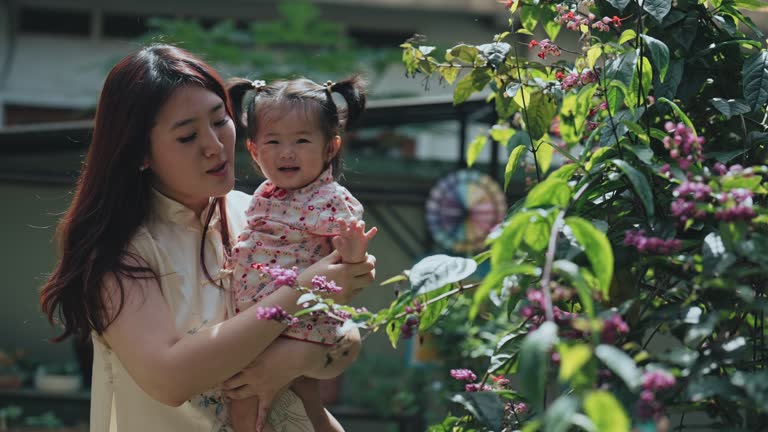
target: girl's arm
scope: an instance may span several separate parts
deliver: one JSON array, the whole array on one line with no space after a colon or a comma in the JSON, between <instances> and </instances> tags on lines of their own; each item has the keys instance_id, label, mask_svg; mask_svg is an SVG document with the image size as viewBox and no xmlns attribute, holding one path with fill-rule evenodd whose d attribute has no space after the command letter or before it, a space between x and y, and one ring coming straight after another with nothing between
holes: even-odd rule
<instances>
[{"instance_id":1,"label":"girl's arm","mask_svg":"<svg viewBox=\"0 0 768 432\"><path fill-rule=\"evenodd\" d=\"M177 330L171 310L154 279L123 279L125 297L122 310L102 335L136 382L148 395L165 404L177 406L194 396L221 383L244 368L266 348L284 330L285 324L257 319L258 307L253 307L226 321L191 335L183 334ZM371 283L374 276L375 258L371 257L366 262L358 264L338 264L338 254L334 253L315 264L300 275L299 282L307 287L313 275L323 275L345 288L336 301L347 302L361 289ZM289 313L297 312L299 292L289 287L282 287L261 301L257 306L280 306ZM107 278L104 283L105 295L115 299L118 294L115 278ZM273 365L270 372L283 367Z\"/></svg>"}]
</instances>

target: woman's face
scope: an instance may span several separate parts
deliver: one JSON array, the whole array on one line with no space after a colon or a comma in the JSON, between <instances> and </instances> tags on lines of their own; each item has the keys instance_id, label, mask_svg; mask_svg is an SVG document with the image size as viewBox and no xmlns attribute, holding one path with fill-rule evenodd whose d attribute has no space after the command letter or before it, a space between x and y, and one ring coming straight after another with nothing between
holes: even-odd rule
<instances>
[{"instance_id":1,"label":"woman's face","mask_svg":"<svg viewBox=\"0 0 768 432\"><path fill-rule=\"evenodd\" d=\"M159 112L155 124L150 133L150 152L145 162L153 174L153 185L163 194L185 205L199 213L208 205L209 198L224 195L234 188L234 157L235 131L233 123L226 111L224 101L216 94L204 88L196 86L185 86L175 90Z\"/></svg>"}]
</instances>

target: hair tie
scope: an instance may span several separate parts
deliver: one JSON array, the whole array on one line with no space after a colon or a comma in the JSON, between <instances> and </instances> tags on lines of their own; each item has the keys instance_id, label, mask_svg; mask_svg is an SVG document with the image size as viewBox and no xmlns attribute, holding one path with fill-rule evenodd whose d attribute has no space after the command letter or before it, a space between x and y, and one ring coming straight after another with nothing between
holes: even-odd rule
<instances>
[{"instance_id":1,"label":"hair tie","mask_svg":"<svg viewBox=\"0 0 768 432\"><path fill-rule=\"evenodd\" d=\"M266 81L262 80L253 80L251 83L252 89L257 90L255 91L260 91L267 85Z\"/></svg>"},{"instance_id":2,"label":"hair tie","mask_svg":"<svg viewBox=\"0 0 768 432\"><path fill-rule=\"evenodd\" d=\"M333 81L329 80L325 82L325 85L327 93L330 95L332 94L332 88L335 84Z\"/></svg>"}]
</instances>

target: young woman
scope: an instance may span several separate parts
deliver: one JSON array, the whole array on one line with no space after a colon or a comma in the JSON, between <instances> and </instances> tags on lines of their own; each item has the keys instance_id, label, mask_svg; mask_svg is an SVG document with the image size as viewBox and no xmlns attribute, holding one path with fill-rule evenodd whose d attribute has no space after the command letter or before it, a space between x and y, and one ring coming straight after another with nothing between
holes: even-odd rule
<instances>
[{"instance_id":1,"label":"young woman","mask_svg":"<svg viewBox=\"0 0 768 432\"><path fill-rule=\"evenodd\" d=\"M233 191L235 130L228 95L215 70L183 50L165 45L153 45L125 57L108 74L99 100L92 139L71 206L63 217L58 232L60 258L41 295L42 308L52 322L58 317L65 330L60 337L92 335L94 346L91 421L91 431L208 431L229 430L219 419L226 406L219 397L197 397L225 381L234 397L257 396L260 422L271 407L270 423L276 430L303 431L311 427L299 399L291 392L280 392L272 405L271 396L294 379L310 370L319 378L326 378L316 365L325 363L329 348L313 345L306 355L286 359L279 355L280 342L275 340L286 324L258 319L258 307L233 316L230 278L225 265L231 250L231 234L243 230L249 196ZM330 295L338 302L347 302L374 279L374 257L357 264L342 264L336 251L299 274L298 283L309 287L314 276L324 276L345 289ZM258 303L261 307L280 306L289 313L297 311L298 291L286 285ZM333 374L354 356L335 361ZM348 334L350 343L360 345L356 334Z\"/></svg>"}]
</instances>

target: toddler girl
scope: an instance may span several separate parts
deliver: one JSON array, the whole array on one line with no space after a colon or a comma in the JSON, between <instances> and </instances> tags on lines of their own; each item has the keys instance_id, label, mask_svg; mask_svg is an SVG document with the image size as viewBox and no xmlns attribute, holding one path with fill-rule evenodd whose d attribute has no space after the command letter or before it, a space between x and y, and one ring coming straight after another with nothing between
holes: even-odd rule
<instances>
[{"instance_id":1,"label":"toddler girl","mask_svg":"<svg viewBox=\"0 0 768 432\"><path fill-rule=\"evenodd\" d=\"M245 136L247 147L257 167L266 179L256 190L247 211L248 227L238 237L232 252L235 313L239 313L279 288L285 282L275 280L265 271L267 267L298 268L299 272L336 249L342 262L355 263L365 261L368 242L376 233L376 227L366 232L362 218L363 208L347 189L336 182L340 174L340 132L358 119L365 106L362 80L356 76L337 83L329 82L321 85L307 79L278 81L268 85L262 81L235 80L229 87L237 122L241 124L237 136ZM341 322L322 313L314 313L302 317L283 332L283 336L302 342L332 345L338 340ZM328 419L316 415L306 408L316 430L329 429ZM336 92L346 100L346 109L338 109L332 97ZM238 412L240 402L234 400L231 409L234 417ZM301 395L307 405L306 395Z\"/></svg>"}]
</instances>

